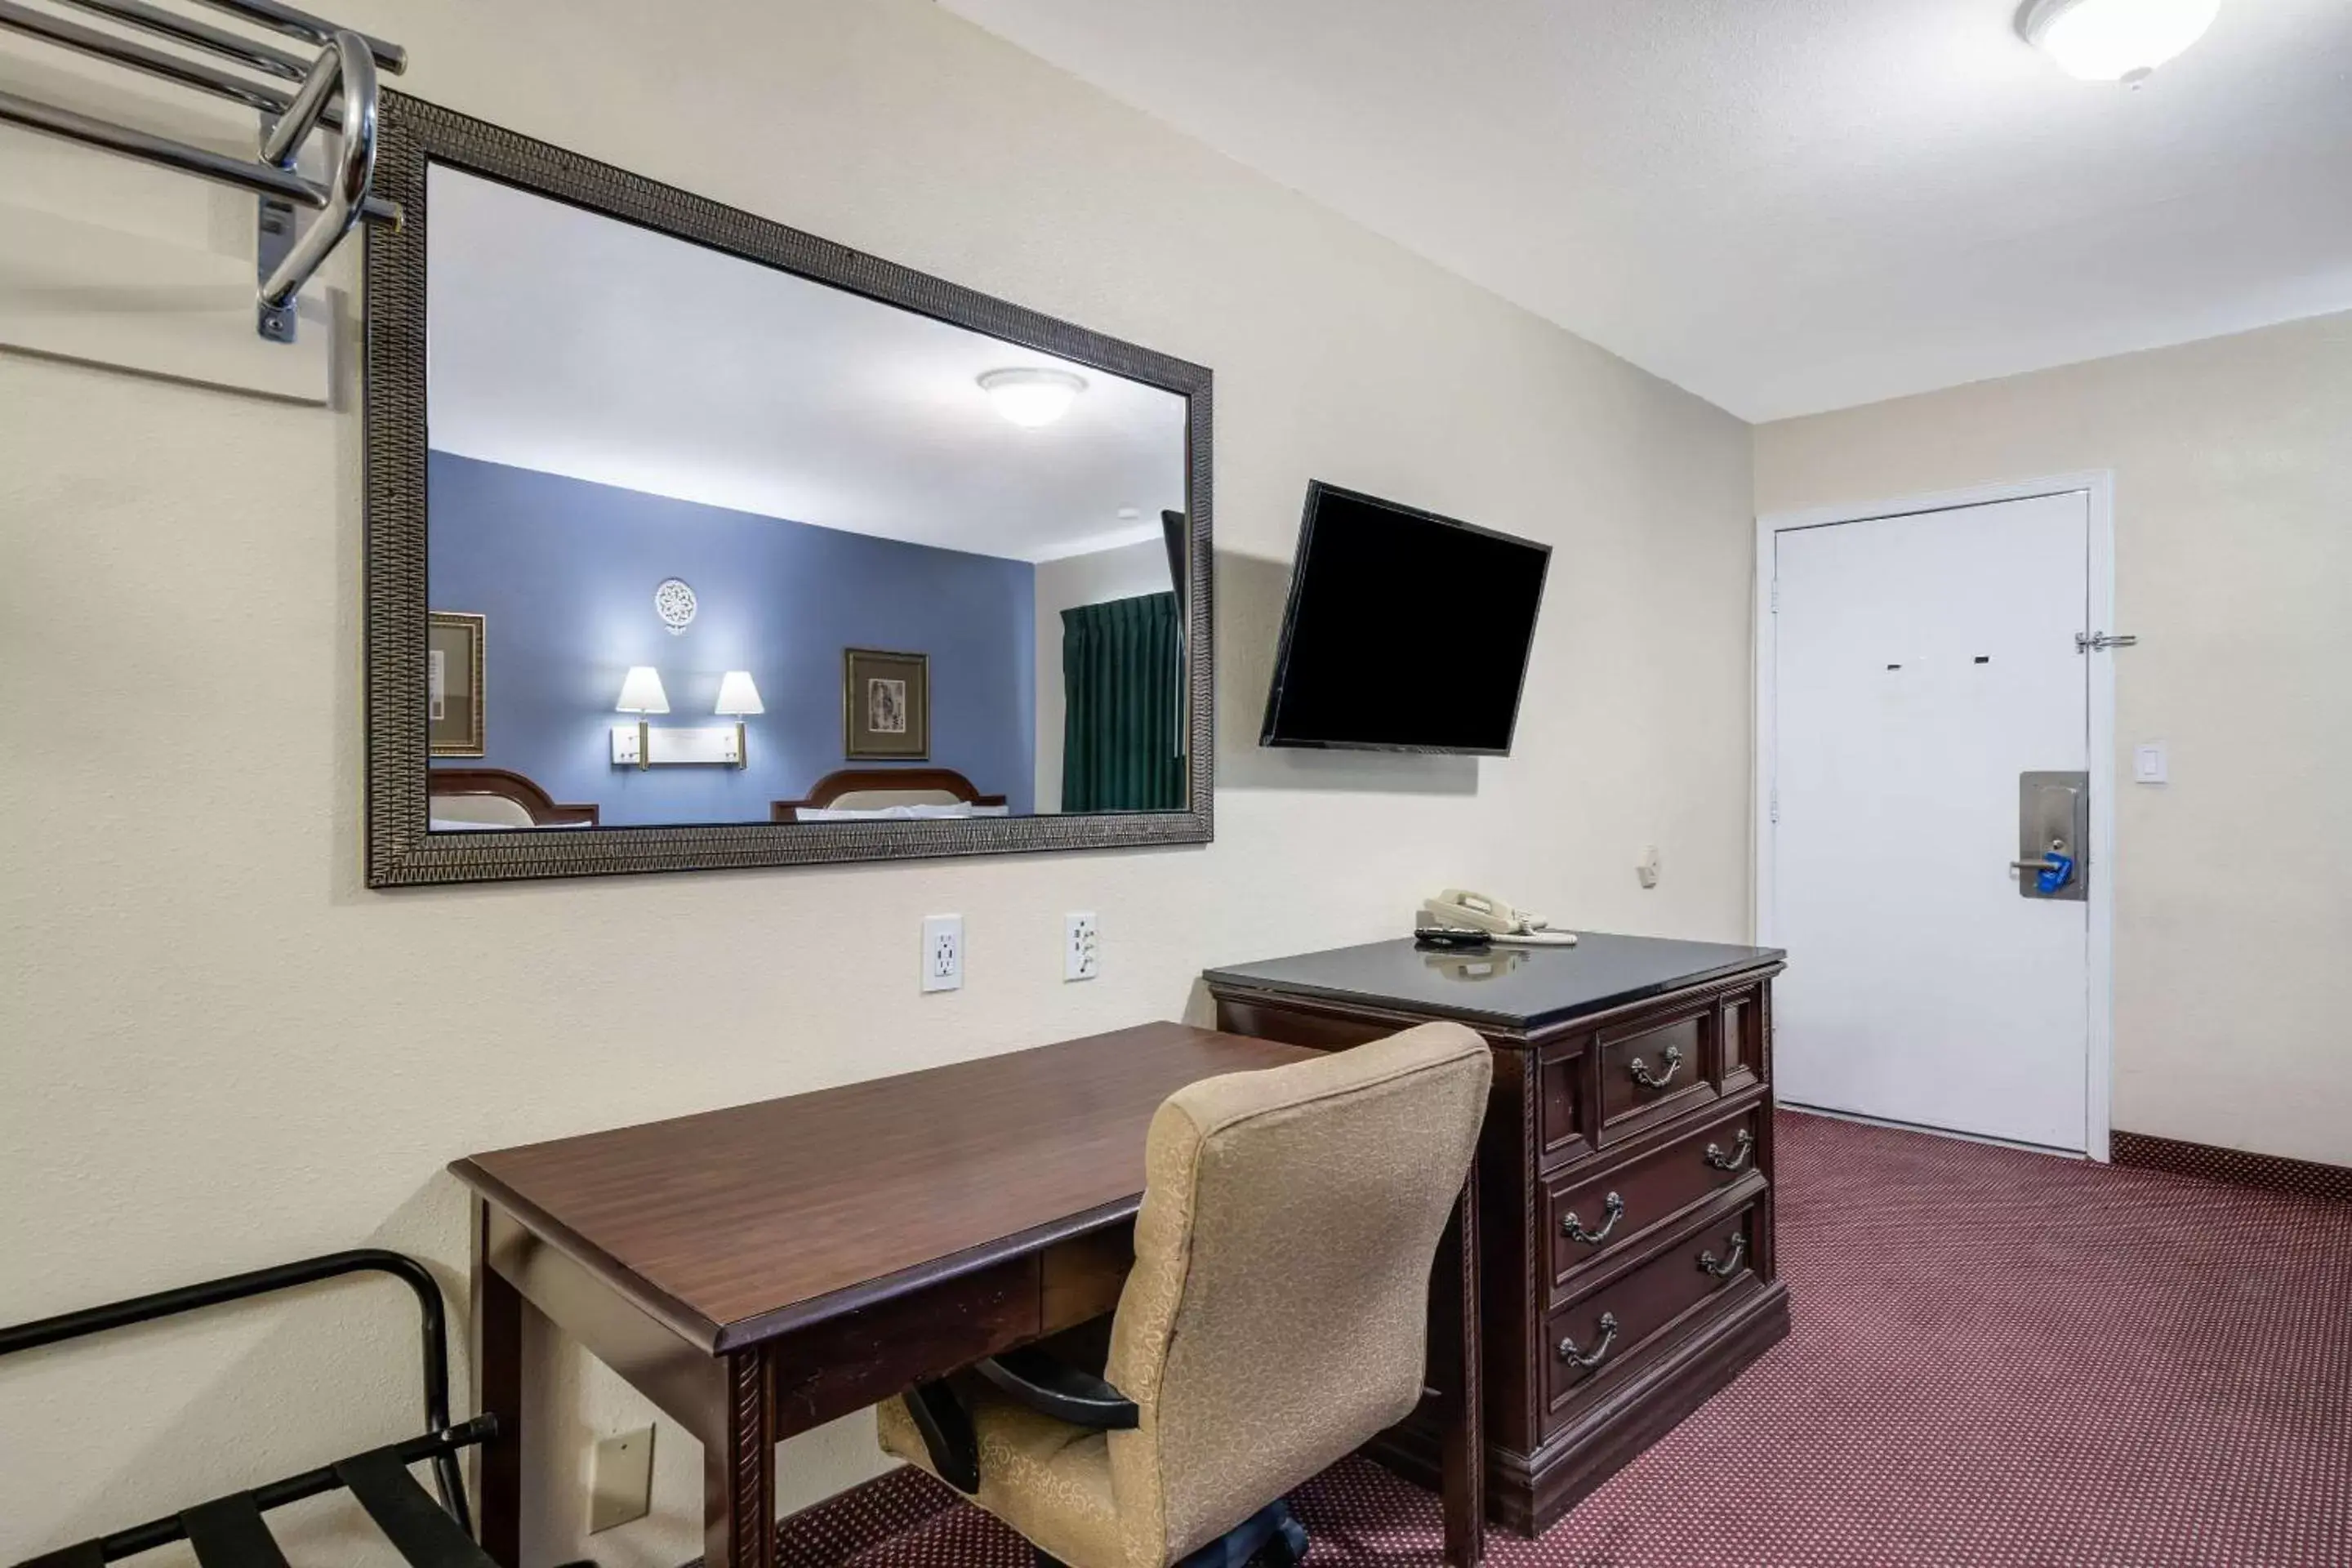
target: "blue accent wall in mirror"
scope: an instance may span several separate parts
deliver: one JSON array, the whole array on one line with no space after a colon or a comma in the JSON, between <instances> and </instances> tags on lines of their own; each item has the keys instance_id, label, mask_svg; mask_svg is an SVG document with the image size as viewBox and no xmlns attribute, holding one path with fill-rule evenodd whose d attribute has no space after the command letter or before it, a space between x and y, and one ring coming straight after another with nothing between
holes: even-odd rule
<instances>
[{"instance_id":1,"label":"blue accent wall in mirror","mask_svg":"<svg viewBox=\"0 0 2352 1568\"><path fill-rule=\"evenodd\" d=\"M844 766L843 654L854 647L929 655L930 764L954 769L1022 815L1034 809L1035 704L1034 571L1030 563L828 529L434 451L427 459L434 526L427 576L431 605L486 616L484 755L454 765L506 768L530 777L556 799L598 801L605 826L764 819L771 800L802 796L819 778ZM766 711L747 721L747 766L614 767L608 742L625 673L637 664L657 668L671 708L656 726L717 726L733 721L712 711L721 677L730 668L751 671ZM655 610L655 586L672 576L694 584L698 604L692 623L674 636Z\"/></svg>"}]
</instances>

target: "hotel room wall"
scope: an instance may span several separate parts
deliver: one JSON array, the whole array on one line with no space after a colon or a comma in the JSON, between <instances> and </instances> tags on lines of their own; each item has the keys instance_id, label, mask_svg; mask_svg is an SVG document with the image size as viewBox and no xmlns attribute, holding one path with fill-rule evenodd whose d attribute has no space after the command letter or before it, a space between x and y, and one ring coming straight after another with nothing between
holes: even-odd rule
<instances>
[{"instance_id":1,"label":"hotel room wall","mask_svg":"<svg viewBox=\"0 0 2352 1568\"><path fill-rule=\"evenodd\" d=\"M0 632L16 705L0 777L7 984L0 989L0 1319L10 1320L367 1240L422 1253L463 1309L466 1205L443 1165L464 1152L825 1086L1187 1013L1202 965L1396 935L1439 885L1489 886L1572 924L1726 940L1746 932L1748 900L1750 447L1741 422L1481 290L919 0L647 6L632 0L335 0L334 15L411 47L404 89L1215 370L1220 706L1228 716L1211 847L379 892L362 887L361 400L346 316L339 405L312 408L68 363L0 355ZM0 1562L412 1430L415 1342L397 1290L355 1287L0 1367L0 1431L21 1435L0 1470ZM1513 758L1484 762L1251 752L1284 569L1310 476L1549 541L1557 548ZM670 1568L699 1551L698 1449L663 1422L652 1518L583 1540L588 1440L655 1418L610 1373L535 1331L528 1352L543 1375L527 1440L530 1560ZM782 1500L795 1508L881 1468L864 1415L785 1446ZM915 982L921 917L950 910L967 921L965 988L925 996ZM296 1560L373 1563L344 1500L306 1507ZM1084 985L1060 981L1061 914L1097 910L1105 969ZM226 193L190 243L248 244L252 203ZM1643 892L1633 867L1654 842L1666 874ZM222 145L250 143L250 117L221 115ZM354 281L356 244L335 259L334 284Z\"/></svg>"},{"instance_id":2,"label":"hotel room wall","mask_svg":"<svg viewBox=\"0 0 2352 1568\"><path fill-rule=\"evenodd\" d=\"M1031 809L1035 715L1034 568L1031 563L831 530L436 451L427 459L432 511L428 597L433 608L486 615L486 755L448 765L507 767L530 776L560 801L597 801L604 826L768 819L771 800L801 797L822 776L845 765L843 653L850 646L929 654L931 764L955 769L1020 814ZM614 767L608 741L623 676L633 664L657 668L671 708L655 726L706 726L731 722L711 711L722 674L750 670L766 711L747 721L747 766ZM697 618L674 636L654 614L654 585L676 575L697 590Z\"/></svg>"},{"instance_id":3,"label":"hotel room wall","mask_svg":"<svg viewBox=\"0 0 2352 1568\"><path fill-rule=\"evenodd\" d=\"M2345 781L2352 755L2352 312L1759 426L1754 437L1758 510L1888 499L2102 468L2115 472L2116 625L2140 643L2114 654L2116 707L2114 1125L2120 1130L2294 1158L2352 1164L2352 825ZM2170 780L2160 786L2131 782L2133 744L2167 742Z\"/></svg>"}]
</instances>

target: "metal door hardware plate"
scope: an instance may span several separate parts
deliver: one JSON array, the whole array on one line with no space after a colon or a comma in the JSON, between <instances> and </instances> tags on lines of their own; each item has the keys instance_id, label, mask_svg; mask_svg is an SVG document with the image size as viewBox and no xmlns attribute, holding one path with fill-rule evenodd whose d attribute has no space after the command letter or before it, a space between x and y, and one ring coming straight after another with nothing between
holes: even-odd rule
<instances>
[{"instance_id":1,"label":"metal door hardware plate","mask_svg":"<svg viewBox=\"0 0 2352 1568\"><path fill-rule=\"evenodd\" d=\"M2021 897L2040 901L2085 901L2091 868L2088 858L2089 795L2087 772L2038 771L2020 773L2018 861L2012 866ZM2053 853L2071 858L2074 868L2070 879L2053 891L2042 892L2034 868L2044 865Z\"/></svg>"},{"instance_id":2,"label":"metal door hardware plate","mask_svg":"<svg viewBox=\"0 0 2352 1568\"><path fill-rule=\"evenodd\" d=\"M265 195L258 201L257 255L257 287L264 286L293 247L296 236L295 210L291 202ZM298 307L292 300L282 306L272 306L265 300L257 300L257 329L260 335L272 341L289 343L296 341Z\"/></svg>"}]
</instances>

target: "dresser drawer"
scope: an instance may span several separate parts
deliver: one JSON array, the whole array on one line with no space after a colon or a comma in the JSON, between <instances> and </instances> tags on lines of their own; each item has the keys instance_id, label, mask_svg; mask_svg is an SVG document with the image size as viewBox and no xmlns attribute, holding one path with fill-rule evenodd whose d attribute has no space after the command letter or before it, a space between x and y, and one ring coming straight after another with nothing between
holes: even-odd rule
<instances>
[{"instance_id":1,"label":"dresser drawer","mask_svg":"<svg viewBox=\"0 0 2352 1568\"><path fill-rule=\"evenodd\" d=\"M1769 1197L1759 1190L1754 1200L1687 1232L1654 1256L1547 1317L1543 1347L1545 1399L1541 1427L1547 1436L1648 1357L1681 1337L1678 1331L1708 1314L1716 1298L1754 1286L1757 1277L1749 1265Z\"/></svg>"},{"instance_id":2,"label":"dresser drawer","mask_svg":"<svg viewBox=\"0 0 2352 1568\"><path fill-rule=\"evenodd\" d=\"M1643 1128L1701 1107L1717 1098L1719 1008L1711 1001L1603 1029L1595 1040L1600 1065L1599 1104L1600 1142L1604 1146Z\"/></svg>"},{"instance_id":3,"label":"dresser drawer","mask_svg":"<svg viewBox=\"0 0 2352 1568\"><path fill-rule=\"evenodd\" d=\"M1654 1227L1739 1181L1753 1165L1762 1109L1760 1104L1735 1117L1718 1121L1600 1174L1580 1174L1547 1187L1543 1224L1549 1238L1552 1287L1559 1289L1579 1271L1645 1238Z\"/></svg>"}]
</instances>

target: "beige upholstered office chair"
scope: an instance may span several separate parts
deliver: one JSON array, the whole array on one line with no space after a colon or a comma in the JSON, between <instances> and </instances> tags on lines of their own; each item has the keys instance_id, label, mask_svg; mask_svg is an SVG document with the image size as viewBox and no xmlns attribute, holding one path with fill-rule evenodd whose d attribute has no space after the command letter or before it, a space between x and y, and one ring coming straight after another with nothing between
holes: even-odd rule
<instances>
[{"instance_id":1,"label":"beige upholstered office chair","mask_svg":"<svg viewBox=\"0 0 2352 1568\"><path fill-rule=\"evenodd\" d=\"M1423 1387L1430 1275L1440 1237L1470 1165L1492 1076L1488 1047L1465 1027L1434 1023L1349 1050L1283 1068L1203 1079L1170 1097L1151 1124L1134 1266L1113 1318L1100 1374L1054 1359L1065 1342L1007 1355L882 1406L884 1447L940 1475L1036 1545L1040 1561L1086 1568L1157 1568L1297 1562L1307 1542L1281 1497L1413 1410Z\"/></svg>"}]
</instances>

